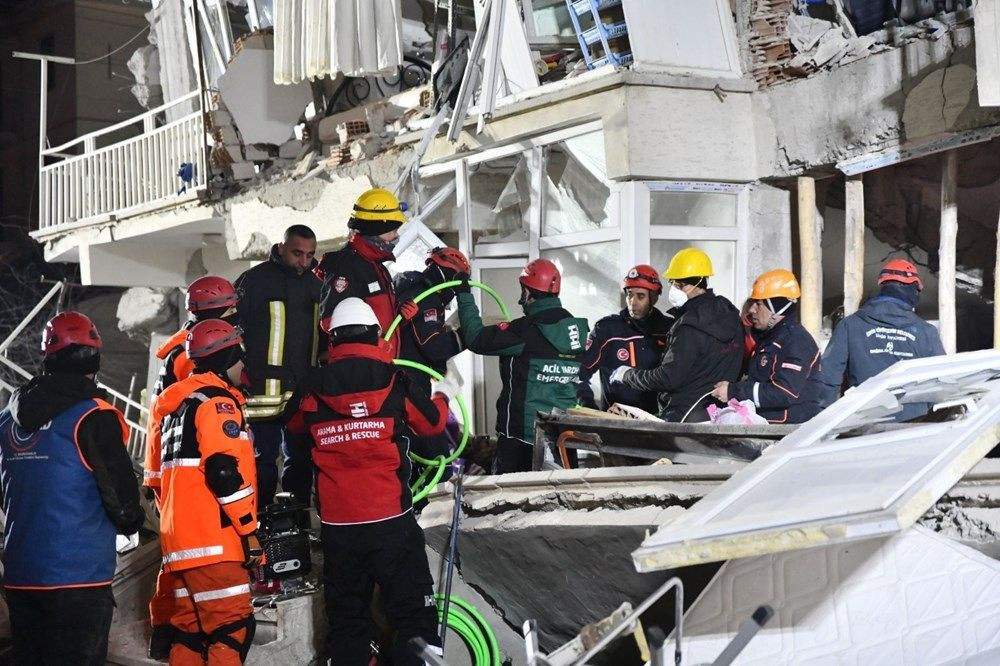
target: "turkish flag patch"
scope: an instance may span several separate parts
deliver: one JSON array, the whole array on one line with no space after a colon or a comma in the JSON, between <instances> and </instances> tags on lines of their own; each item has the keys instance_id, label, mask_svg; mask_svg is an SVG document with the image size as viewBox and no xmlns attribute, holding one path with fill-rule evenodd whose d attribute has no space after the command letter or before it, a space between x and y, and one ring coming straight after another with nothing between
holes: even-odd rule
<instances>
[{"instance_id":1,"label":"turkish flag patch","mask_svg":"<svg viewBox=\"0 0 1000 666\"><path fill-rule=\"evenodd\" d=\"M424 322L433 322L437 320L437 309L427 309L424 314Z\"/></svg>"},{"instance_id":2,"label":"turkish flag patch","mask_svg":"<svg viewBox=\"0 0 1000 666\"><path fill-rule=\"evenodd\" d=\"M218 414L236 414L236 410L234 405L229 402L216 402L215 407Z\"/></svg>"},{"instance_id":3,"label":"turkish flag patch","mask_svg":"<svg viewBox=\"0 0 1000 666\"><path fill-rule=\"evenodd\" d=\"M348 280L344 277L336 277L333 283L334 290L338 293L343 293L347 289L348 285Z\"/></svg>"},{"instance_id":4,"label":"turkish flag patch","mask_svg":"<svg viewBox=\"0 0 1000 666\"><path fill-rule=\"evenodd\" d=\"M617 351L617 358L621 361L625 361L629 360L629 351L623 348Z\"/></svg>"}]
</instances>

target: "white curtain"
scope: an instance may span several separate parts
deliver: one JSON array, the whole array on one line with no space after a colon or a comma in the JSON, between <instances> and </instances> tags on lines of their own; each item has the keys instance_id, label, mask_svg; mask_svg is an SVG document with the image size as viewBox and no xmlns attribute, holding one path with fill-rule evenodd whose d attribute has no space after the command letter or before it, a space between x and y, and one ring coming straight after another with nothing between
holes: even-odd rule
<instances>
[{"instance_id":1,"label":"white curtain","mask_svg":"<svg viewBox=\"0 0 1000 666\"><path fill-rule=\"evenodd\" d=\"M392 74L403 62L402 35L402 13L399 0L274 0L274 81L278 84L292 84L339 73L349 76Z\"/></svg>"}]
</instances>

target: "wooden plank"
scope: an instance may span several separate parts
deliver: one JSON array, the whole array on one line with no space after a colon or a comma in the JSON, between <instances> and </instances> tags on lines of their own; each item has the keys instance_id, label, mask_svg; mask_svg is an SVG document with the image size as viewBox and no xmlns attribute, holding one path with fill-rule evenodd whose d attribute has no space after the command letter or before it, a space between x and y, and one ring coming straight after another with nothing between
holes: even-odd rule
<instances>
[{"instance_id":1,"label":"wooden plank","mask_svg":"<svg viewBox=\"0 0 1000 666\"><path fill-rule=\"evenodd\" d=\"M864 196L862 175L848 176L845 181L845 197L846 201L845 224L844 310L844 316L852 314L860 307L864 289Z\"/></svg>"},{"instance_id":2,"label":"wooden plank","mask_svg":"<svg viewBox=\"0 0 1000 666\"><path fill-rule=\"evenodd\" d=\"M956 286L956 249L958 226L957 195L957 150L951 150L944 154L941 178L941 205L939 259L939 326L941 340L946 353L953 355L956 351L956 313L955 308Z\"/></svg>"},{"instance_id":3,"label":"wooden plank","mask_svg":"<svg viewBox=\"0 0 1000 666\"><path fill-rule=\"evenodd\" d=\"M822 313L821 303L822 299L822 276L820 236L817 221L816 190L814 177L803 176L797 179L798 205L798 221L801 274L800 279L802 294L800 309L802 325L818 340L820 334Z\"/></svg>"}]
</instances>

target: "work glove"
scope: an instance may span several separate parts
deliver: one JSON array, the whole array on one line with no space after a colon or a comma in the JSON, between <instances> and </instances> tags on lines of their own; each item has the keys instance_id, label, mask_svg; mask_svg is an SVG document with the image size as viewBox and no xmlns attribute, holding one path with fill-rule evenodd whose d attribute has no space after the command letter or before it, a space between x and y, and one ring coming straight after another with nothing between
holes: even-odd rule
<instances>
[{"instance_id":1,"label":"work glove","mask_svg":"<svg viewBox=\"0 0 1000 666\"><path fill-rule=\"evenodd\" d=\"M469 282L471 276L465 273L457 273L454 278L462 283L454 288L455 293L471 293Z\"/></svg>"},{"instance_id":2,"label":"work glove","mask_svg":"<svg viewBox=\"0 0 1000 666\"><path fill-rule=\"evenodd\" d=\"M432 394L440 394L446 397L449 401L453 401L456 395L460 394L461 385L447 375L442 380L435 382L432 386Z\"/></svg>"},{"instance_id":3,"label":"work glove","mask_svg":"<svg viewBox=\"0 0 1000 666\"><path fill-rule=\"evenodd\" d=\"M399 307L399 313L404 321L409 322L419 314L419 306L412 300L408 300Z\"/></svg>"},{"instance_id":4,"label":"work glove","mask_svg":"<svg viewBox=\"0 0 1000 666\"><path fill-rule=\"evenodd\" d=\"M263 548L255 532L241 537L245 558L242 566L247 569L253 569L260 565L264 554Z\"/></svg>"},{"instance_id":5,"label":"work glove","mask_svg":"<svg viewBox=\"0 0 1000 666\"><path fill-rule=\"evenodd\" d=\"M627 374L630 369L628 366L620 366L612 372L609 378L609 383L622 383L626 374Z\"/></svg>"}]
</instances>

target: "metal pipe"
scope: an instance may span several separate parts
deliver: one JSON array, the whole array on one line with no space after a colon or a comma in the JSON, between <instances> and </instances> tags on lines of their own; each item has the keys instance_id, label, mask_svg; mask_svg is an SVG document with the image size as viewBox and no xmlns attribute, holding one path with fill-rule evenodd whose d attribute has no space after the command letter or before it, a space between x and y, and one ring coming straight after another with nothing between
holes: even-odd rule
<instances>
[{"instance_id":1,"label":"metal pipe","mask_svg":"<svg viewBox=\"0 0 1000 666\"><path fill-rule=\"evenodd\" d=\"M38 313L51 299L60 290L65 286L65 280L55 284L39 302L26 316L22 321L0 344L0 351L5 350L16 337L29 325L32 320Z\"/></svg>"},{"instance_id":2,"label":"metal pipe","mask_svg":"<svg viewBox=\"0 0 1000 666\"><path fill-rule=\"evenodd\" d=\"M442 619L440 633L441 648L443 653L446 640L450 607L450 600L457 549L457 542L461 517L462 484L464 461L458 460L455 472L455 487L453 513L450 538L442 611Z\"/></svg>"},{"instance_id":3,"label":"metal pipe","mask_svg":"<svg viewBox=\"0 0 1000 666\"><path fill-rule=\"evenodd\" d=\"M628 616L581 657L578 663L585 664L587 660L597 654L628 627L635 620L661 597L672 588L676 588L675 605L675 665L680 666L682 654L681 650L683 610L683 583L679 577L672 577L662 585L636 608Z\"/></svg>"}]
</instances>

